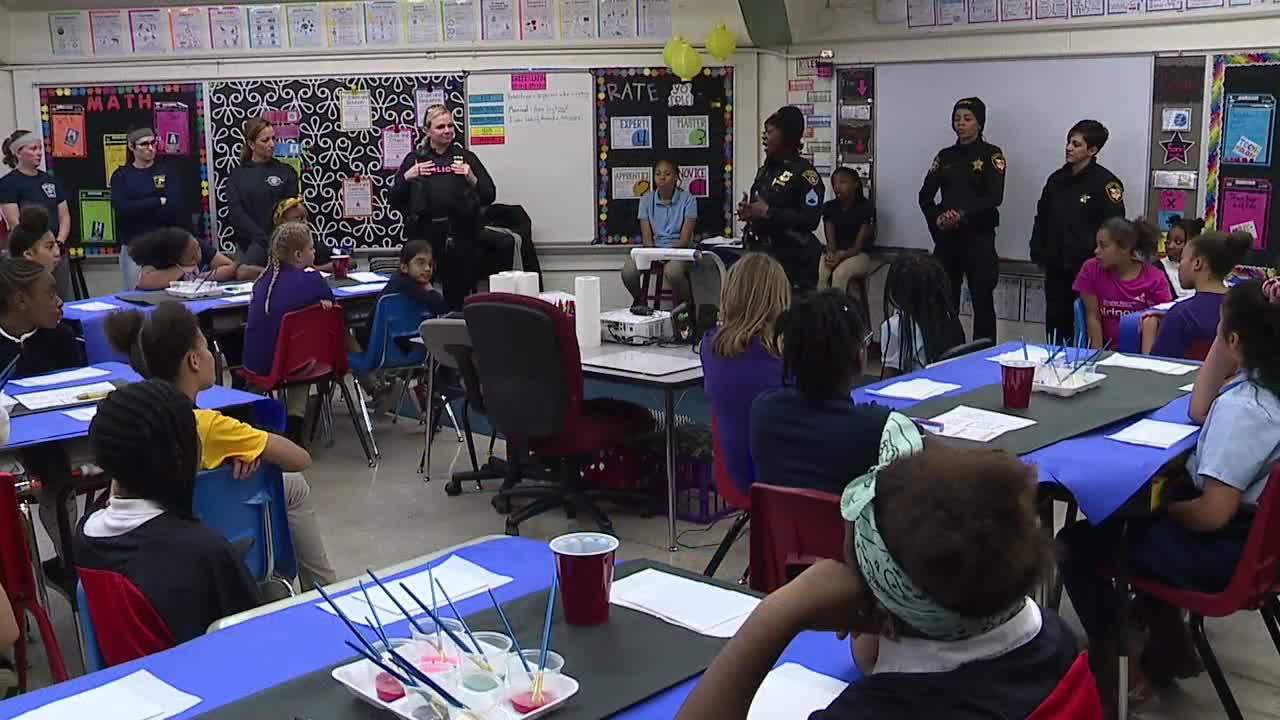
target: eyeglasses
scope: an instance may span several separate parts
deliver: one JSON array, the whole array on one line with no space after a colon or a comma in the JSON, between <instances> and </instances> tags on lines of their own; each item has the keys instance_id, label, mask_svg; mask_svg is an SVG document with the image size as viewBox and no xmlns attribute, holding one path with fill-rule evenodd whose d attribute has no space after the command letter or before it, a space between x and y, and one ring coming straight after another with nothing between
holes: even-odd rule
<instances>
[{"instance_id":1,"label":"eyeglasses","mask_svg":"<svg viewBox=\"0 0 1280 720\"><path fill-rule=\"evenodd\" d=\"M142 140L135 143L135 147L154 147L157 145L157 141L153 138L148 140Z\"/></svg>"}]
</instances>

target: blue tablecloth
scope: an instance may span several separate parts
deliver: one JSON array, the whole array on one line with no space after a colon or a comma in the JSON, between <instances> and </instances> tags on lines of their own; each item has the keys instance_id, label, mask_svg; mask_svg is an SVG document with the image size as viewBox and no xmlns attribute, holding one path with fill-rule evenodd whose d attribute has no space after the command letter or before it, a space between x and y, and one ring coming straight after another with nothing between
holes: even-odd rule
<instances>
[{"instance_id":1,"label":"blue tablecloth","mask_svg":"<svg viewBox=\"0 0 1280 720\"><path fill-rule=\"evenodd\" d=\"M9 442L2 448L6 450L42 443L87 436L89 423L67 416L61 409L42 412L11 418ZM197 396L197 405L202 408L217 409L243 405L253 405L260 420L273 427L278 424L278 401L254 394L215 385ZM5 389L6 393L16 398L28 393L111 380L140 381L141 377L126 364L115 362L101 362L91 366L109 371L110 375L39 387L24 387L10 383Z\"/></svg>"},{"instance_id":2,"label":"blue tablecloth","mask_svg":"<svg viewBox=\"0 0 1280 720\"><path fill-rule=\"evenodd\" d=\"M1166 450L1121 443L1104 437L1144 417L1169 422L1188 423L1189 395L1185 395L1156 410L1076 437L1063 440L1025 455L1023 459L1038 466L1041 482L1053 482L1062 486L1074 496L1081 510L1090 521L1096 523L1107 518L1143 487L1158 469L1181 453L1194 447L1199 435L1198 430ZM906 411L915 402L880 397L868 394L868 390L880 388L905 378L926 377L936 381L962 385L949 394L961 394L983 386L1000 383L1000 367L986 358L1020 347L1020 343L1007 343L994 349L962 358L931 368L859 388L852 394L855 402L874 402ZM1188 374L1186 382L1191 383L1193 376ZM1086 393L1081 402L1088 402Z\"/></svg>"},{"instance_id":3,"label":"blue tablecloth","mask_svg":"<svg viewBox=\"0 0 1280 720\"><path fill-rule=\"evenodd\" d=\"M275 612L205 636L158 654L0 702L0 717L12 717L52 701L79 693L144 668L180 690L202 697L202 702L176 718L192 717L305 674L337 663L353 655L342 641L351 637L340 619L307 603ZM492 540L458 550L456 554L498 573L512 577L514 581L494 591L502 602L546 588L554 571L552 555L546 543L515 537ZM815 670L851 681L859 677L846 644L830 634L804 633L789 646L781 662L797 662ZM659 693L615 717L633 719L670 719L693 687L696 677ZM492 607L483 594L457 603L463 615ZM388 626L392 636L408 636L407 621ZM566 658L566 672L573 675L573 657ZM391 577L395 578L421 571L421 567ZM436 566L445 557L429 563Z\"/></svg>"}]
</instances>

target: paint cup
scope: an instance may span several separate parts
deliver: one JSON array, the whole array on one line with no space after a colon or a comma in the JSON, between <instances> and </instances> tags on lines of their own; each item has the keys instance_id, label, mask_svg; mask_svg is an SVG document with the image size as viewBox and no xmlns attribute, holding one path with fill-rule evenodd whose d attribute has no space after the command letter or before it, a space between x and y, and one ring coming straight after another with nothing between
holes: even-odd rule
<instances>
[{"instance_id":1,"label":"paint cup","mask_svg":"<svg viewBox=\"0 0 1280 720\"><path fill-rule=\"evenodd\" d=\"M419 643L419 657L415 658L418 668L438 682L436 675L448 677L462 664L460 650L442 629L438 633L434 622L429 618L420 618L419 623L426 632L419 632L416 628L412 629L413 639ZM451 618L441 618L441 623L461 639L464 632L461 622Z\"/></svg>"},{"instance_id":2,"label":"paint cup","mask_svg":"<svg viewBox=\"0 0 1280 720\"><path fill-rule=\"evenodd\" d=\"M346 279L351 268L351 256L344 254L332 254L331 259L335 277L339 279Z\"/></svg>"},{"instance_id":3,"label":"paint cup","mask_svg":"<svg viewBox=\"0 0 1280 720\"><path fill-rule=\"evenodd\" d=\"M542 676L543 697L536 703L533 694L534 685L538 671L540 649L523 650L523 656L529 667L531 672L526 672L518 656L514 653L509 656L508 665L508 685L511 702L514 708L523 714L563 696L562 677L564 658L559 654L549 650Z\"/></svg>"},{"instance_id":4,"label":"paint cup","mask_svg":"<svg viewBox=\"0 0 1280 720\"><path fill-rule=\"evenodd\" d=\"M1001 361L1001 373L1004 407L1010 409L1026 409L1029 405L1035 372L1035 362L1013 359Z\"/></svg>"},{"instance_id":5,"label":"paint cup","mask_svg":"<svg viewBox=\"0 0 1280 720\"><path fill-rule=\"evenodd\" d=\"M504 680L507 672L507 661L513 646L513 640L503 633L487 631L476 631L474 636L484 660L488 663L495 675Z\"/></svg>"},{"instance_id":6,"label":"paint cup","mask_svg":"<svg viewBox=\"0 0 1280 720\"><path fill-rule=\"evenodd\" d=\"M611 587L614 575L616 551L619 545L618 538L603 533L583 532L559 536L549 543L554 554L559 582L559 590L565 621L571 625L588 626L608 622Z\"/></svg>"},{"instance_id":7,"label":"paint cup","mask_svg":"<svg viewBox=\"0 0 1280 720\"><path fill-rule=\"evenodd\" d=\"M494 674L473 667L460 671L457 682L452 691L457 699L467 706L473 716L488 720L507 716L499 712L498 707L508 693L503 679Z\"/></svg>"}]
</instances>

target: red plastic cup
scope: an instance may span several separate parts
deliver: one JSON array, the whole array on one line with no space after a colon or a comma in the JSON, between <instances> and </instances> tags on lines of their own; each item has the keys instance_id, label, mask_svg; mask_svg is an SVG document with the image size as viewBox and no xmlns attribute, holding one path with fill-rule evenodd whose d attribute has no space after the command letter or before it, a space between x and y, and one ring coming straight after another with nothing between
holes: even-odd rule
<instances>
[{"instance_id":1,"label":"red plastic cup","mask_svg":"<svg viewBox=\"0 0 1280 720\"><path fill-rule=\"evenodd\" d=\"M1003 404L1005 408L1014 409L1026 409L1029 405L1034 377L1035 363L1030 361L1010 359L1001 362L1001 370L1003 394Z\"/></svg>"},{"instance_id":2,"label":"red plastic cup","mask_svg":"<svg viewBox=\"0 0 1280 720\"><path fill-rule=\"evenodd\" d=\"M614 575L616 553L619 543L617 538L603 533L583 532L559 536L549 542L555 557L563 614L567 624L582 626L598 625L608 621L611 587Z\"/></svg>"},{"instance_id":3,"label":"red plastic cup","mask_svg":"<svg viewBox=\"0 0 1280 720\"><path fill-rule=\"evenodd\" d=\"M331 261L333 265L334 272L334 276L339 279L346 279L351 268L351 256L344 254L332 254Z\"/></svg>"}]
</instances>

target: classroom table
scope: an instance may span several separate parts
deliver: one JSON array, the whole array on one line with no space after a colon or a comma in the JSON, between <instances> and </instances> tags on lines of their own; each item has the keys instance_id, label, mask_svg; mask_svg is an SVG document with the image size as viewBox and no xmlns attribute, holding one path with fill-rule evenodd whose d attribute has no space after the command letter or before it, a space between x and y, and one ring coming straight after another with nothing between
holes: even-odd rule
<instances>
[{"instance_id":1,"label":"classroom table","mask_svg":"<svg viewBox=\"0 0 1280 720\"><path fill-rule=\"evenodd\" d=\"M139 670L148 670L161 680L203 699L200 703L175 718L183 719L197 716L298 677L337 664L353 656L343 641L351 636L339 618L314 606L320 599L315 591L220 621L210 633L166 651L0 702L0 717L12 717L42 705L84 691ZM384 581L413 573L452 552L497 573L513 577L513 581L493 591L503 603L548 587L555 564L546 542L516 537L488 536L397 565L378 573ZM833 634L806 632L794 639L778 662L796 662L816 671L852 682L860 677L851 659L847 641L837 640ZM671 719L698 680L696 676L653 695L613 717L630 720ZM483 594L457 602L463 616L491 608L488 598ZM410 633L406 620L387 626L389 635L403 637ZM356 578L333 586L332 590L355 587ZM567 658L568 672L573 675L572 657Z\"/></svg>"}]
</instances>

